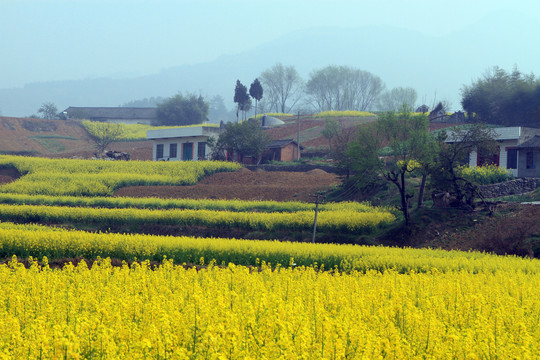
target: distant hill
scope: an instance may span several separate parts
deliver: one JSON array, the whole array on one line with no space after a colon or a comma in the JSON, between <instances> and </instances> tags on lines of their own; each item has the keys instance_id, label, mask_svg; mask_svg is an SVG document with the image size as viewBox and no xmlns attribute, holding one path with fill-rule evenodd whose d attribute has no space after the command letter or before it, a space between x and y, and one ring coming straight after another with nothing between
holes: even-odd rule
<instances>
[{"instance_id":1,"label":"distant hill","mask_svg":"<svg viewBox=\"0 0 540 360\"><path fill-rule=\"evenodd\" d=\"M534 34L540 34L540 24L528 18L520 18L520 26L510 29L504 25L511 13L495 13L492 17L483 19L460 32L438 37L427 37L418 32L385 26L360 26L356 28L321 28L298 31L240 54L223 56L212 62L180 66L163 70L153 75L124 79L105 78L28 84L22 88L10 89L0 89L0 111L3 116L27 116L35 112L44 102L53 102L61 110L71 106L116 106L134 100L155 96L169 97L179 92L192 91L209 97L220 95L225 99L227 107L233 108L234 83L239 79L245 84L249 84L265 70L278 62L295 66L303 78L307 79L310 72L328 65L347 65L368 71L382 78L388 87L411 86L417 90L419 97L418 102L432 105L434 100L448 100L452 102L452 111L460 108L460 90L462 86L481 76L486 69L496 65L508 69L516 65L525 73L533 72L540 73L540 65L530 53Z\"/></svg>"}]
</instances>

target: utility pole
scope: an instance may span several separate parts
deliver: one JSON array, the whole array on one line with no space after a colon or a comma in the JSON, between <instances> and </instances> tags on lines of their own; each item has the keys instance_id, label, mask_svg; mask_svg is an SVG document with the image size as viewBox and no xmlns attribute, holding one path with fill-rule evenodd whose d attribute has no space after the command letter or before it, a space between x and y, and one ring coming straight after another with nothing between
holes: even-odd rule
<instances>
[{"instance_id":1,"label":"utility pole","mask_svg":"<svg viewBox=\"0 0 540 360\"><path fill-rule=\"evenodd\" d=\"M301 160L300 159L300 111L298 111L297 120L297 161Z\"/></svg>"},{"instance_id":2,"label":"utility pole","mask_svg":"<svg viewBox=\"0 0 540 360\"><path fill-rule=\"evenodd\" d=\"M315 243L316 232L317 224L318 208L320 201L320 193L315 194L317 195L310 195L310 197L315 197L315 212L313 230L312 243Z\"/></svg>"}]
</instances>

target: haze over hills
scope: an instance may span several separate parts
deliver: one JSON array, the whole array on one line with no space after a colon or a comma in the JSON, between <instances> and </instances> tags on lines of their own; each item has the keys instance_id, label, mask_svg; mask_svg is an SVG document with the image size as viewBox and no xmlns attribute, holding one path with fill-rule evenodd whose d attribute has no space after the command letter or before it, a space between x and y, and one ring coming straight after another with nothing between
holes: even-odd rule
<instances>
[{"instance_id":1,"label":"haze over hills","mask_svg":"<svg viewBox=\"0 0 540 360\"><path fill-rule=\"evenodd\" d=\"M153 75L129 78L103 78L26 84L23 88L0 89L0 113L5 116L26 116L35 113L44 102L53 102L61 111L69 106L118 106L129 101L156 96L168 97L180 92L194 92L209 97L220 94L225 100L226 106L232 108L235 82L239 79L248 86L262 72L278 62L295 67L305 81L311 71L330 65L346 65L373 73L381 78L388 88L399 86L414 87L418 93L418 104L425 103L431 106L435 100L449 100L453 110L460 110L460 89L482 75L488 68L497 65L510 71L515 64L522 72L540 74L540 65L530 53L531 40L536 34L540 34L540 25L532 19L520 18L519 26L509 29L503 25L511 14L494 13L491 17L482 19L473 25L458 32L438 37L427 37L418 32L385 26L369 26L353 28L322 27L296 31L276 40L262 44L242 53L222 56L211 62L180 66L163 70Z\"/></svg>"}]
</instances>

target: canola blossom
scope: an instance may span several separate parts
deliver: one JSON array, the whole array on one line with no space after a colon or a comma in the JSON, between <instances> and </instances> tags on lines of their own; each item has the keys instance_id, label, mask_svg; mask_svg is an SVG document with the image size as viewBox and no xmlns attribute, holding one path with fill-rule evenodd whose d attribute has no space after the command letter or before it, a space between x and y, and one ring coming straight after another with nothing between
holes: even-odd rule
<instances>
[{"instance_id":1,"label":"canola blossom","mask_svg":"<svg viewBox=\"0 0 540 360\"><path fill-rule=\"evenodd\" d=\"M493 164L488 165L474 167L464 166L459 167L459 173L466 179L475 183L483 185L497 183L507 181L513 178L512 173L506 169Z\"/></svg>"},{"instance_id":2,"label":"canola blossom","mask_svg":"<svg viewBox=\"0 0 540 360\"><path fill-rule=\"evenodd\" d=\"M231 264L225 267L210 266L198 270L175 265L167 260L152 270L147 262L113 267L107 259L95 264L90 269L83 261L76 266L68 264L61 270L51 270L45 261L44 267L34 262L28 270L14 260L0 267L0 281L3 285L0 294L0 358L13 359L91 358L122 359L445 359L532 359L537 357L540 344L540 275L516 271L471 273L466 271L399 274L391 270L383 273L375 271L346 273L321 271L314 267L286 268L273 269L263 264L259 270Z\"/></svg>"},{"instance_id":3,"label":"canola blossom","mask_svg":"<svg viewBox=\"0 0 540 360\"><path fill-rule=\"evenodd\" d=\"M193 199L175 199L116 197L90 197L35 195L0 193L0 204L27 205L67 206L84 207L123 208L158 209L181 209L204 210L221 210L239 212L243 211L254 212L290 212L315 210L315 204L297 201L281 202L282 201L240 200ZM395 208L374 206L367 202L353 202L345 201L337 203L332 202L319 204L319 211L332 211L341 210L363 212L379 211L384 212L394 212Z\"/></svg>"},{"instance_id":4,"label":"canola blossom","mask_svg":"<svg viewBox=\"0 0 540 360\"><path fill-rule=\"evenodd\" d=\"M95 259L108 257L127 261L140 260L161 261L164 256L178 263L197 264L203 259L221 264L233 263L248 266L257 266L264 262L273 266L292 264L299 266L317 266L321 268L365 272L376 270L382 273L393 271L398 273L445 272L466 271L472 273L490 272L540 274L540 261L513 256L503 257L473 251L469 252L435 250L431 249L407 249L370 246L319 244L254 240L241 240L226 238L201 238L185 236L156 236L139 234L95 233L29 224L0 223L0 258L10 258L13 254L24 259L31 257L38 258L46 257L50 259L75 258Z\"/></svg>"},{"instance_id":5,"label":"canola blossom","mask_svg":"<svg viewBox=\"0 0 540 360\"><path fill-rule=\"evenodd\" d=\"M42 222L86 224L97 224L101 226L128 225L145 225L202 226L216 228L233 228L269 231L297 231L304 230L308 231L312 228L314 220L314 211L280 212L267 213L205 210L156 210L129 208L117 209L31 205L12 205L0 204L0 219L6 221L24 222ZM336 209L331 211L320 211L317 220L317 227L322 231L339 231L345 233L368 233L380 226L392 223L396 219L393 214L375 209L370 212L362 212Z\"/></svg>"},{"instance_id":6,"label":"canola blossom","mask_svg":"<svg viewBox=\"0 0 540 360\"><path fill-rule=\"evenodd\" d=\"M2 156L0 158L0 166L14 166L23 176L18 180L0 187L0 192L35 195L72 196L105 196L112 195L115 190L123 186L148 185L192 185L197 183L203 176L222 171L235 171L242 167L239 163L214 161L171 162L132 161L126 162L120 161L36 158L15 156Z\"/></svg>"}]
</instances>

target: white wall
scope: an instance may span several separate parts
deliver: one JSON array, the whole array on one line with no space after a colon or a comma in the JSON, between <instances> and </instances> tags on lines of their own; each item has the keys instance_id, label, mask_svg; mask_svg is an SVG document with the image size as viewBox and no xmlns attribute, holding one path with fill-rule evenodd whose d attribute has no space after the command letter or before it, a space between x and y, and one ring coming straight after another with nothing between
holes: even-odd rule
<instances>
[{"instance_id":1,"label":"white wall","mask_svg":"<svg viewBox=\"0 0 540 360\"><path fill-rule=\"evenodd\" d=\"M500 149L499 156L499 167L502 168L507 169L507 147L508 148L516 147L518 145L518 141L517 139L511 140L497 141ZM477 167L477 151L472 151L469 155L469 167ZM515 176L517 176L517 169L508 169Z\"/></svg>"},{"instance_id":2,"label":"white wall","mask_svg":"<svg viewBox=\"0 0 540 360\"><path fill-rule=\"evenodd\" d=\"M192 160L199 160L198 147L198 142L207 142L209 137L205 136L200 137L178 138L159 139L155 139L153 143L153 160L155 161L159 160L178 161L182 161L182 151L184 143L193 143L193 153ZM177 144L177 156L173 158L170 155L170 144ZM163 145L163 157L159 159L157 157L157 147L159 144ZM206 158L208 158L210 150L211 150L207 143L206 145Z\"/></svg>"}]
</instances>

